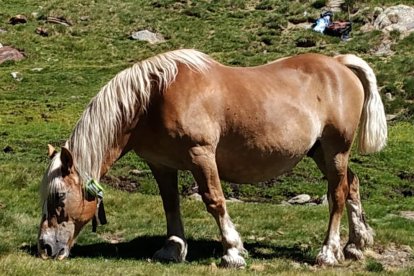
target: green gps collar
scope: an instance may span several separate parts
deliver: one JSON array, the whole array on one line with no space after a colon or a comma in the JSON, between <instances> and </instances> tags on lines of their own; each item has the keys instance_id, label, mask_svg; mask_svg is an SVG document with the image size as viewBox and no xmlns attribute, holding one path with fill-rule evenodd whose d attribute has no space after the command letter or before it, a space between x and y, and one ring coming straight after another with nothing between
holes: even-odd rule
<instances>
[{"instance_id":1,"label":"green gps collar","mask_svg":"<svg viewBox=\"0 0 414 276\"><path fill-rule=\"evenodd\" d=\"M102 187L95 179L92 179L88 181L85 188L86 188L86 192L91 196L96 198L103 199L104 193L104 191Z\"/></svg>"}]
</instances>

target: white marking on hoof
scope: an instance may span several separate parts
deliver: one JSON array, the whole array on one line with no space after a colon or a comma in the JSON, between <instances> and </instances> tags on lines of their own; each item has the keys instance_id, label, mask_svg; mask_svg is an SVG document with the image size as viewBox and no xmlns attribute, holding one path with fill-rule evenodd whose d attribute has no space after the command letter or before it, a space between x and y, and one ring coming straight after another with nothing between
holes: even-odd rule
<instances>
[{"instance_id":1,"label":"white marking on hoof","mask_svg":"<svg viewBox=\"0 0 414 276\"><path fill-rule=\"evenodd\" d=\"M344 257L342 251L337 248L338 247L332 248L335 246L330 246L324 245L323 247L317 256L316 261L317 264L320 265L333 266L344 260Z\"/></svg>"},{"instance_id":2,"label":"white marking on hoof","mask_svg":"<svg viewBox=\"0 0 414 276\"><path fill-rule=\"evenodd\" d=\"M181 262L185 261L185 258L187 254L187 245L185 241L180 238L176 236L173 236L169 237L165 245L159 250L154 254L153 258L160 261L167 262Z\"/></svg>"},{"instance_id":3,"label":"white marking on hoof","mask_svg":"<svg viewBox=\"0 0 414 276\"><path fill-rule=\"evenodd\" d=\"M246 263L244 259L239 253L240 253L238 249L234 248L227 250L227 254L222 257L220 265L221 267L230 268L242 268L246 267ZM244 250L245 251L244 253L248 251Z\"/></svg>"}]
</instances>

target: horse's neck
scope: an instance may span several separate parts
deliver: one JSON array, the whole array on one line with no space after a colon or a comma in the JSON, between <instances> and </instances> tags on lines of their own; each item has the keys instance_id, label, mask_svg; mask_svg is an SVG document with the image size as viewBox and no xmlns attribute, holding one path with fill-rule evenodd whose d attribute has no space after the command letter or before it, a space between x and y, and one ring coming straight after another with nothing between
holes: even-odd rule
<instances>
[{"instance_id":1,"label":"horse's neck","mask_svg":"<svg viewBox=\"0 0 414 276\"><path fill-rule=\"evenodd\" d=\"M119 131L119 133L105 133L105 135L112 135L111 139L112 143L107 143L102 141L108 141L108 138L101 136L94 139L88 139L84 138L85 132L79 131L66 142L66 147L71 150L74 158L74 160L81 177L86 179L91 178L98 180L105 174L119 157L125 152L125 148L129 140L130 135L130 131ZM123 130L132 128L130 126L120 126ZM100 139L99 143L96 139ZM118 137L113 137L115 134Z\"/></svg>"},{"instance_id":2,"label":"horse's neck","mask_svg":"<svg viewBox=\"0 0 414 276\"><path fill-rule=\"evenodd\" d=\"M124 154L129 150L126 147L127 144L129 140L130 134L126 134L128 135L122 135L122 137L120 137L119 136L117 145L113 146L111 149L106 152L105 156L102 161L99 178L100 177L101 177L107 173L108 171L116 161L117 160Z\"/></svg>"}]
</instances>

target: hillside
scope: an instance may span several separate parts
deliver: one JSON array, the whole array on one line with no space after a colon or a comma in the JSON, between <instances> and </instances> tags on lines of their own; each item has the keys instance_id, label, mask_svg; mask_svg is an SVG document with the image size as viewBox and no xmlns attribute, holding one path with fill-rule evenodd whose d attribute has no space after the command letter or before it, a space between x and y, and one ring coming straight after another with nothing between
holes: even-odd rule
<instances>
[{"instance_id":1,"label":"hillside","mask_svg":"<svg viewBox=\"0 0 414 276\"><path fill-rule=\"evenodd\" d=\"M407 34L396 31L385 33L372 27L380 10L398 4L413 5L412 0L385 0L343 1L354 4L334 13L334 20L351 20L353 25L349 41L318 33L308 29L326 8L328 1L236 0L177 0L136 0L68 1L0 0L0 45L16 49L24 56L18 61L8 60L0 64L0 238L0 273L25 274L49 268L47 263L41 263L33 257L40 211L38 194L39 184L48 163L47 143L60 147L65 142L90 99L118 72L141 60L169 50L184 48L195 48L208 54L222 63L233 66L253 66L267 63L281 57L313 52L329 55L352 53L364 58L374 69L389 121L389 141L385 151L365 157L353 152L350 166L361 178L361 196L371 217L374 228L379 230L375 252L379 252L391 243L398 249L402 246L414 247L413 222L399 217L402 211L412 211L414 189L414 32ZM327 217L325 206L317 206L313 209L301 206L286 210L277 204L301 193L309 194L314 202L318 202L326 192L326 182L311 160L305 160L285 176L262 183L241 185L222 183L227 198L236 198L246 202L264 202L262 208L256 204L229 205L242 216L235 222L246 227L242 234L254 252L250 263L259 267L245 273L289 273L292 262L300 264L295 273L313 273L309 267L323 238ZM93 263L92 273L133 274L136 263L143 267L138 273L158 273L211 274L210 264L219 258L200 251L191 254L190 264L201 265L194 271L186 264L170 268L145 261L152 255L141 248L134 257L129 255L130 246L153 241L159 245L165 228L157 187L147 165L133 154L128 154L112 168L103 182L108 194L107 207L111 224L96 235L89 233L81 235L74 262L66 267L72 273L83 273L79 268ZM213 252L220 247L205 240L215 240L216 227L200 203L185 199L183 205L193 246L204 245ZM365 273L385 270L385 265L373 257L366 262L349 269ZM194 191L195 182L188 172L180 172L180 192L184 198ZM133 39L133 33L147 29L163 41L154 43ZM112 253L112 240L122 242L124 250L120 253ZM284 229L279 227L284 217L293 224ZM50 274L66 271L54 263ZM88 253L102 248L105 257ZM274 218L274 212L282 219L271 222L265 218ZM254 223L257 213L262 213L264 218ZM31 265L20 266L20 257ZM205 229L198 225L199 220L206 224ZM340 231L347 232L346 224ZM310 225L303 224L305 218ZM408 268L404 272L414 272Z\"/></svg>"}]
</instances>

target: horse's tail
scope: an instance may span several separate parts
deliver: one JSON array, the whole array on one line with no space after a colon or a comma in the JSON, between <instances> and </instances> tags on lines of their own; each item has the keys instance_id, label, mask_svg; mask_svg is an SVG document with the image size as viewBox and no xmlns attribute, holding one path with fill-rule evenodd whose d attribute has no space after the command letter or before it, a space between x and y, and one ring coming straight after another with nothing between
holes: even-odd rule
<instances>
[{"instance_id":1,"label":"horse's tail","mask_svg":"<svg viewBox=\"0 0 414 276\"><path fill-rule=\"evenodd\" d=\"M362 59L354 55L349 54L336 56L335 59L349 68L355 73L362 83L365 93L364 102L360 124L358 139L358 149L361 154L367 154L380 151L386 144L387 138L387 126L384 108L377 86L377 81L374 73L371 67Z\"/></svg>"}]
</instances>

